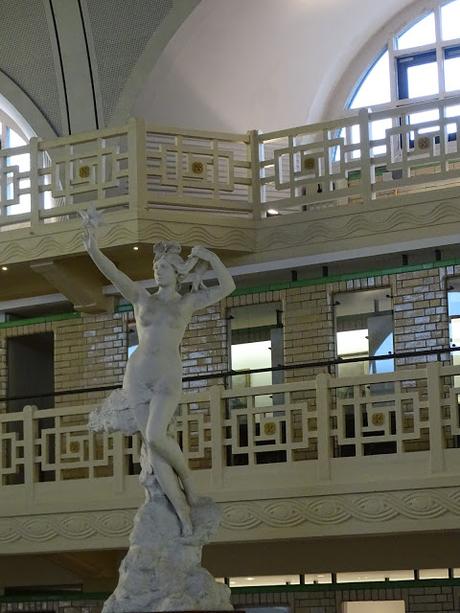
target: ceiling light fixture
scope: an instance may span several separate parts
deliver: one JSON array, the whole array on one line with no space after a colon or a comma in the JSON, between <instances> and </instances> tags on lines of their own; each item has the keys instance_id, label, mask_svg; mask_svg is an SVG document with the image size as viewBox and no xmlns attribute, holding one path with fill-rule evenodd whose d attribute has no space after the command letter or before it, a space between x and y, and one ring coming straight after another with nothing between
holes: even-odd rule
<instances>
[{"instance_id":1,"label":"ceiling light fixture","mask_svg":"<svg viewBox=\"0 0 460 613\"><path fill-rule=\"evenodd\" d=\"M7 266L3 266L1 267L2 271L7 271L8 269L8 267Z\"/></svg>"},{"instance_id":2,"label":"ceiling light fixture","mask_svg":"<svg viewBox=\"0 0 460 613\"><path fill-rule=\"evenodd\" d=\"M134 245L133 250L138 251L139 250L139 246L135 246Z\"/></svg>"}]
</instances>

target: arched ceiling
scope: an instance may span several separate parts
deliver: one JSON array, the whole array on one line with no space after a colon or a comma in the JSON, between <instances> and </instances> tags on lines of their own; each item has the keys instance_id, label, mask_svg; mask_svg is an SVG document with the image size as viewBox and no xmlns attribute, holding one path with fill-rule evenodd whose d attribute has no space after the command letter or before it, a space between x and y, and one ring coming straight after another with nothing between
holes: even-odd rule
<instances>
[{"instance_id":1,"label":"arched ceiling","mask_svg":"<svg viewBox=\"0 0 460 613\"><path fill-rule=\"evenodd\" d=\"M382 2L358 0L201 0L200 4L186 20L169 43L153 69L132 111L158 124L243 132L255 128L267 131L303 124L322 118L327 98L355 57L369 39L373 39L391 19L414 0L386 0Z\"/></svg>"},{"instance_id":2,"label":"arched ceiling","mask_svg":"<svg viewBox=\"0 0 460 613\"><path fill-rule=\"evenodd\" d=\"M327 115L333 106L327 104L331 91L347 84L346 76L353 73L353 60L364 47L374 52L368 41L378 40L386 24L410 4L423 5L423 0L389 0L380 3L361 0L1 0L0 5L0 104L3 98L11 103L39 136L61 135L125 122L130 115L142 116L153 123L194 128L240 131L256 128L266 131L315 121Z\"/></svg>"},{"instance_id":3,"label":"arched ceiling","mask_svg":"<svg viewBox=\"0 0 460 613\"><path fill-rule=\"evenodd\" d=\"M125 122L126 110L132 106L132 102L163 49L178 27L200 0L0 0L0 96L7 100L39 136L62 135L102 127L111 122ZM24 122L15 117L20 125Z\"/></svg>"}]
</instances>

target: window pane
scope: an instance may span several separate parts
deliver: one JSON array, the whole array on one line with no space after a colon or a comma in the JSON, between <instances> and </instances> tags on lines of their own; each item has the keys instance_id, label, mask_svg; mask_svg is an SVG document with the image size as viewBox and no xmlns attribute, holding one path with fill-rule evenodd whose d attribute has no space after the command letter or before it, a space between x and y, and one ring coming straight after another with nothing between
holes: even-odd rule
<instances>
[{"instance_id":1,"label":"window pane","mask_svg":"<svg viewBox=\"0 0 460 613\"><path fill-rule=\"evenodd\" d=\"M338 356L355 355L368 355L369 350L368 335L368 329L361 329L359 330L354 330L338 332L337 335L337 352Z\"/></svg>"},{"instance_id":2,"label":"window pane","mask_svg":"<svg viewBox=\"0 0 460 613\"><path fill-rule=\"evenodd\" d=\"M460 89L460 57L454 57L445 60L444 65L445 87L446 91L452 91Z\"/></svg>"},{"instance_id":3,"label":"window pane","mask_svg":"<svg viewBox=\"0 0 460 613\"><path fill-rule=\"evenodd\" d=\"M381 57L377 61L366 75L354 96L349 108L357 108L366 107L387 102L391 100L390 87L390 80L389 57L388 51L385 51Z\"/></svg>"},{"instance_id":4,"label":"window pane","mask_svg":"<svg viewBox=\"0 0 460 613\"><path fill-rule=\"evenodd\" d=\"M6 135L6 146L7 148L12 147L18 147L22 146L26 144L26 141L18 134L12 129L8 127L7 126Z\"/></svg>"},{"instance_id":5,"label":"window pane","mask_svg":"<svg viewBox=\"0 0 460 613\"><path fill-rule=\"evenodd\" d=\"M405 30L397 39L397 49L406 49L429 44L435 42L436 37L435 32L435 24L434 13L430 13L425 17L421 19L414 25Z\"/></svg>"},{"instance_id":6,"label":"window pane","mask_svg":"<svg viewBox=\"0 0 460 613\"><path fill-rule=\"evenodd\" d=\"M408 90L408 97L411 98L430 95L437 94L439 90L437 65L436 62L429 62L424 64L409 66L407 70Z\"/></svg>"},{"instance_id":7,"label":"window pane","mask_svg":"<svg viewBox=\"0 0 460 613\"><path fill-rule=\"evenodd\" d=\"M419 574L420 579L436 579L440 578L444 579L448 578L448 569L420 569Z\"/></svg>"},{"instance_id":8,"label":"window pane","mask_svg":"<svg viewBox=\"0 0 460 613\"><path fill-rule=\"evenodd\" d=\"M445 5L441 9L441 19L442 37L444 40L448 40L456 38L460 38L460 0L455 0Z\"/></svg>"}]
</instances>

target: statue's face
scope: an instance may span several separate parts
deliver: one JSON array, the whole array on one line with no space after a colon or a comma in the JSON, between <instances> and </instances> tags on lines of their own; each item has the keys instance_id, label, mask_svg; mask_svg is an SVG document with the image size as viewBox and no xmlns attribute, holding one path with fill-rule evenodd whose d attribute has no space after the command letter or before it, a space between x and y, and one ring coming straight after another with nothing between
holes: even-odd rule
<instances>
[{"instance_id":1,"label":"statue's face","mask_svg":"<svg viewBox=\"0 0 460 613\"><path fill-rule=\"evenodd\" d=\"M159 286L166 286L173 285L175 286L177 281L176 272L172 265L163 257L162 257L154 262L153 267L154 277L157 282Z\"/></svg>"}]
</instances>

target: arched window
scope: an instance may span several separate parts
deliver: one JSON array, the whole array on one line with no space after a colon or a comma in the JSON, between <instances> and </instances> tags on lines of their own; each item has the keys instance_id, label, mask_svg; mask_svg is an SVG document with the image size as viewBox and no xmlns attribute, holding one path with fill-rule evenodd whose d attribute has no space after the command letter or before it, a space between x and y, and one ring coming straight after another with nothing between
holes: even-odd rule
<instances>
[{"instance_id":1,"label":"arched window","mask_svg":"<svg viewBox=\"0 0 460 613\"><path fill-rule=\"evenodd\" d=\"M414 20L405 26L391 38L365 74L353 89L346 106L352 109L366 107L395 106L399 101L437 97L444 97L460 93L460 0L451 0L447 2L434 3Z\"/></svg>"}]
</instances>

